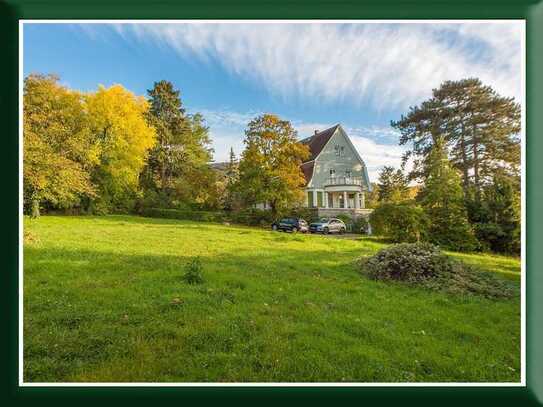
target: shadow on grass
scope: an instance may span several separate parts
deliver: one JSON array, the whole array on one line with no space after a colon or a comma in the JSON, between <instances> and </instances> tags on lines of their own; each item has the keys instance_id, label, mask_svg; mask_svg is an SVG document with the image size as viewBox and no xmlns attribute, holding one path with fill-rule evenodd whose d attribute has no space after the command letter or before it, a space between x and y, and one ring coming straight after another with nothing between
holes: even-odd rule
<instances>
[{"instance_id":1,"label":"shadow on grass","mask_svg":"<svg viewBox=\"0 0 543 407\"><path fill-rule=\"evenodd\" d=\"M182 281L185 265L192 254L186 251L177 254L135 253L115 251L109 246L102 250L25 246L25 380L33 381L122 379L140 381L173 381L170 374L193 381L254 379L258 381L287 380L339 380L346 375L354 380L404 380L398 366L416 373L410 380L458 380L467 378L456 366L457 360L477 348L481 356L468 378L492 380L517 376L504 368L503 376L479 374L488 363L517 356L517 350L509 345L495 345L506 329L513 331L518 326L513 302L494 302L482 299L463 299L398 285L369 281L360 276L354 261L362 252L356 244L345 245L330 241L325 248L305 252L303 242L311 237L271 233L268 248L255 253L251 248L235 247L228 253L200 254L204 269L205 284L190 287ZM506 349L497 358L480 351L480 345L456 341L455 331L469 338L470 333L493 338L492 346L485 344L485 349ZM437 370L433 373L415 363L414 359L426 361ZM134 223L161 224L155 220L129 218ZM458 348L449 362L442 354ZM105 221L120 224L125 221L116 217ZM252 365L256 363L269 363L261 370ZM472 359L466 358L465 369L471 369ZM285 364L278 369L276 361L285 358ZM427 346L416 348L422 340Z\"/></svg>"},{"instance_id":2,"label":"shadow on grass","mask_svg":"<svg viewBox=\"0 0 543 407\"><path fill-rule=\"evenodd\" d=\"M201 229L216 228L218 225L226 228L235 228L257 230L268 230L268 228L254 226L250 226L238 224L231 224L220 222L206 222L181 219L159 218L153 218L134 215L109 215L99 216L77 215L63 216L53 215L57 218L67 218L76 220L85 223L95 223L117 225L119 226L132 224L143 225L178 225L184 227L193 227ZM26 218L28 222L32 222L31 218ZM49 216L45 215L42 217L46 218Z\"/></svg>"}]
</instances>

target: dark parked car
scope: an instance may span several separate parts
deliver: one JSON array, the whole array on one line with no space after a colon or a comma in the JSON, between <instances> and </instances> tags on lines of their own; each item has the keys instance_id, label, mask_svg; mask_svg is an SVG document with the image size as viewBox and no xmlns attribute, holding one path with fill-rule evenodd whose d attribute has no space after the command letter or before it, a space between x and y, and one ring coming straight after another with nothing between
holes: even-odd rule
<instances>
[{"instance_id":1,"label":"dark parked car","mask_svg":"<svg viewBox=\"0 0 543 407\"><path fill-rule=\"evenodd\" d=\"M278 221L277 221L272 224L272 230L284 231L297 232L307 233L309 229L308 224L304 219L298 218L284 218Z\"/></svg>"},{"instance_id":2,"label":"dark parked car","mask_svg":"<svg viewBox=\"0 0 543 407\"><path fill-rule=\"evenodd\" d=\"M341 220L336 218L323 218L316 222L312 222L309 229L311 233L321 233L325 234L332 233L338 233L342 234L346 232L346 227L345 223Z\"/></svg>"}]
</instances>

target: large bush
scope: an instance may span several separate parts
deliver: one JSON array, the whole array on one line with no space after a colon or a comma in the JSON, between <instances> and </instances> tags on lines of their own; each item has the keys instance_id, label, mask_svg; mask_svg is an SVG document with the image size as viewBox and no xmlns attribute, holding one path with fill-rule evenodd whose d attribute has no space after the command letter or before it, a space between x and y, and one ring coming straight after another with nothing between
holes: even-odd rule
<instances>
[{"instance_id":1,"label":"large bush","mask_svg":"<svg viewBox=\"0 0 543 407\"><path fill-rule=\"evenodd\" d=\"M341 220L345 223L348 232L358 234L368 234L369 226L368 217L362 216L353 217L347 214L340 214L336 217Z\"/></svg>"},{"instance_id":2,"label":"large bush","mask_svg":"<svg viewBox=\"0 0 543 407\"><path fill-rule=\"evenodd\" d=\"M355 233L367 234L366 235L372 234L371 225L369 221L369 216L360 216L354 221L353 232Z\"/></svg>"},{"instance_id":3,"label":"large bush","mask_svg":"<svg viewBox=\"0 0 543 407\"><path fill-rule=\"evenodd\" d=\"M428 226L428 221L424 211L420 207L408 204L396 204L386 203L381 205L372 212L369 220L374 234L380 235L388 238L394 242L417 242L425 239Z\"/></svg>"},{"instance_id":4,"label":"large bush","mask_svg":"<svg viewBox=\"0 0 543 407\"><path fill-rule=\"evenodd\" d=\"M475 294L491 298L509 297L512 293L511 287L491 274L479 271L461 262L455 260L446 255L436 246L426 243L404 243L391 246L381 250L374 256L361 259L361 272L373 280L397 281L434 290L438 290L464 294Z\"/></svg>"}]
</instances>

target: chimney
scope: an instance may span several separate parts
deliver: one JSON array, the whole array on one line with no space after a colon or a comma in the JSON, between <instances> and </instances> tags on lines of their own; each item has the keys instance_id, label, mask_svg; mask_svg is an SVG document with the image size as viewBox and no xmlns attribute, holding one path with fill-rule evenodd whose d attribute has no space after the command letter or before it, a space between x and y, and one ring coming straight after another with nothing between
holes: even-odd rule
<instances>
[{"instance_id":1,"label":"chimney","mask_svg":"<svg viewBox=\"0 0 543 407\"><path fill-rule=\"evenodd\" d=\"M316 135L319 131L315 129L314 131L314 135Z\"/></svg>"}]
</instances>

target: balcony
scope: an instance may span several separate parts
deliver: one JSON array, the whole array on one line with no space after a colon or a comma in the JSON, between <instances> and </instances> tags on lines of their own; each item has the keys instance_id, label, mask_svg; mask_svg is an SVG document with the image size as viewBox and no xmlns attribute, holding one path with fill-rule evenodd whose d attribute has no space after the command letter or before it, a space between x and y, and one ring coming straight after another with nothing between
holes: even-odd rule
<instances>
[{"instance_id":1,"label":"balcony","mask_svg":"<svg viewBox=\"0 0 543 407\"><path fill-rule=\"evenodd\" d=\"M363 181L361 177L331 177L326 180L325 185L326 186L361 186L363 185Z\"/></svg>"}]
</instances>

